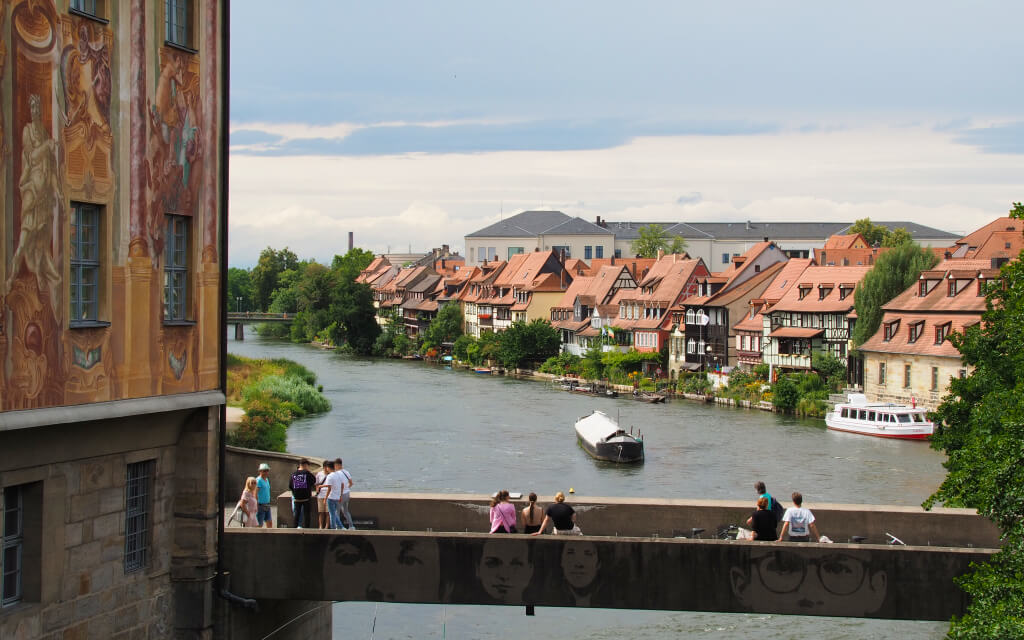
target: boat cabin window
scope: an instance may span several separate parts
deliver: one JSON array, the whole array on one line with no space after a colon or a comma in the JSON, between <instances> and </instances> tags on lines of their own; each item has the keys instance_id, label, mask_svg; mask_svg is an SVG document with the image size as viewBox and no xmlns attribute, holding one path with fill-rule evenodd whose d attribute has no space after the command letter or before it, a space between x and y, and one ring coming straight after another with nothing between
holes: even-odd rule
<instances>
[{"instance_id":1,"label":"boat cabin window","mask_svg":"<svg viewBox=\"0 0 1024 640\"><path fill-rule=\"evenodd\" d=\"M847 408L842 408L841 413L841 417L846 418L850 417L849 416L849 409Z\"/></svg>"},{"instance_id":2,"label":"boat cabin window","mask_svg":"<svg viewBox=\"0 0 1024 640\"><path fill-rule=\"evenodd\" d=\"M911 422L911 417L907 414L899 414L899 421L902 423L907 423Z\"/></svg>"},{"instance_id":3,"label":"boat cabin window","mask_svg":"<svg viewBox=\"0 0 1024 640\"><path fill-rule=\"evenodd\" d=\"M870 421L875 421L875 415L876 415L874 411L870 411L869 410L867 419Z\"/></svg>"},{"instance_id":4,"label":"boat cabin window","mask_svg":"<svg viewBox=\"0 0 1024 640\"><path fill-rule=\"evenodd\" d=\"M924 422L924 418L922 414L918 413L913 413L915 414L911 414L913 421L918 423L922 423Z\"/></svg>"},{"instance_id":5,"label":"boat cabin window","mask_svg":"<svg viewBox=\"0 0 1024 640\"><path fill-rule=\"evenodd\" d=\"M890 418L890 414L879 414L879 421L884 422L888 422Z\"/></svg>"},{"instance_id":6,"label":"boat cabin window","mask_svg":"<svg viewBox=\"0 0 1024 640\"><path fill-rule=\"evenodd\" d=\"M865 410L860 410L859 413L859 419L862 420L866 420L867 418L867 411Z\"/></svg>"}]
</instances>

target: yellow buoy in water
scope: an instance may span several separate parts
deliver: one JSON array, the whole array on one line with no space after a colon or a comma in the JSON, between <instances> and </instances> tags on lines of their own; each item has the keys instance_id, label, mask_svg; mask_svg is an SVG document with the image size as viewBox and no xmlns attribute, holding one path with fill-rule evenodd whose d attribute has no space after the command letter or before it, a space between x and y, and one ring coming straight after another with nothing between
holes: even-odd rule
<instances>
[{"instance_id":1,"label":"yellow buoy in water","mask_svg":"<svg viewBox=\"0 0 1024 640\"><path fill-rule=\"evenodd\" d=\"M575 493L574 488L570 487L569 492L570 494L574 494Z\"/></svg>"}]
</instances>

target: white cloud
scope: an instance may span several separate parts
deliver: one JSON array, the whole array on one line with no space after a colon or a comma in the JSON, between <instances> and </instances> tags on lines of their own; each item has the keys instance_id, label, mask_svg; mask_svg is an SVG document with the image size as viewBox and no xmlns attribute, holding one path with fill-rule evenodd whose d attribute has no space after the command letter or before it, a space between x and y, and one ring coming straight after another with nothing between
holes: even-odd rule
<instances>
[{"instance_id":1,"label":"white cloud","mask_svg":"<svg viewBox=\"0 0 1024 640\"><path fill-rule=\"evenodd\" d=\"M744 136L697 136L640 138L618 148L582 151L539 151L346 157L265 157L234 154L231 159L231 264L252 265L262 247L288 245L301 256L326 260L345 249L348 231L354 231L357 245L378 252L388 249L424 251L442 243L461 248L464 235L514 212L536 208L554 208L590 219L653 221L742 220L908 220L954 232L966 232L1004 214L1024 190L1024 155L987 154L953 141L956 134L921 125L912 128L863 127ZM700 202L679 202L681 195L700 193ZM288 131L292 136L311 132L300 128Z\"/></svg>"}]
</instances>

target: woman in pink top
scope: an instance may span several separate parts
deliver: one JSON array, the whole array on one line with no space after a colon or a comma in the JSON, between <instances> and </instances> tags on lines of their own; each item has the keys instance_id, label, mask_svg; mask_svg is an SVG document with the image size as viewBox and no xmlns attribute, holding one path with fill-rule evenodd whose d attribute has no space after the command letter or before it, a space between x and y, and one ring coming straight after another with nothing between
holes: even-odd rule
<instances>
[{"instance_id":1,"label":"woman in pink top","mask_svg":"<svg viewBox=\"0 0 1024 640\"><path fill-rule=\"evenodd\" d=\"M508 490L501 490L491 499L490 515L491 533L516 533L517 511L510 501L510 496Z\"/></svg>"},{"instance_id":2,"label":"woman in pink top","mask_svg":"<svg viewBox=\"0 0 1024 640\"><path fill-rule=\"evenodd\" d=\"M246 514L245 527L258 527L257 514L258 507L257 496L257 481L255 477L248 477L246 481L245 486L237 506Z\"/></svg>"}]
</instances>

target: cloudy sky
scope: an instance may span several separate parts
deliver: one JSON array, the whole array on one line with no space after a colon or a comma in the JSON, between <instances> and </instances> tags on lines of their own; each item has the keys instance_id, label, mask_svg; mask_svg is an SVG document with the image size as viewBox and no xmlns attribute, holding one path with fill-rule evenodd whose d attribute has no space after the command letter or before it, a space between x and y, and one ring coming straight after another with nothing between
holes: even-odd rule
<instances>
[{"instance_id":1,"label":"cloudy sky","mask_svg":"<svg viewBox=\"0 0 1024 640\"><path fill-rule=\"evenodd\" d=\"M375 251L423 251L443 243L462 249L465 234L524 209L557 209L589 219L652 221L795 220L909 220L964 233L1002 214L1024 195L1024 47L1019 45L1024 2L818 2L520 1L512 3L302 0L284 10L268 0L235 2L232 10L230 256L232 266L252 266L262 248L289 246L301 257L326 261L346 248L348 231L354 231L357 245Z\"/></svg>"}]
</instances>

